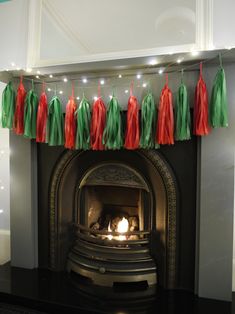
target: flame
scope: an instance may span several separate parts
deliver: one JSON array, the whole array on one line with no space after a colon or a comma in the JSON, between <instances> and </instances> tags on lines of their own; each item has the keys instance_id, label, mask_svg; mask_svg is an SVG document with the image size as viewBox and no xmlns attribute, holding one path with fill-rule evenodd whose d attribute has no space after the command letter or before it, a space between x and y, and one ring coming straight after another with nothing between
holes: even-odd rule
<instances>
[{"instance_id":1,"label":"flame","mask_svg":"<svg viewBox=\"0 0 235 314\"><path fill-rule=\"evenodd\" d=\"M111 234L106 237L110 240L114 239L113 238L113 236ZM110 222L109 221L108 230L109 231L111 232L112 231L110 226Z\"/></svg>"},{"instance_id":2,"label":"flame","mask_svg":"<svg viewBox=\"0 0 235 314\"><path fill-rule=\"evenodd\" d=\"M129 223L128 221L124 216L121 221L118 222L117 228L117 232L122 233L127 232L129 228ZM125 235L119 235L118 238L118 240L122 241L127 239Z\"/></svg>"}]
</instances>

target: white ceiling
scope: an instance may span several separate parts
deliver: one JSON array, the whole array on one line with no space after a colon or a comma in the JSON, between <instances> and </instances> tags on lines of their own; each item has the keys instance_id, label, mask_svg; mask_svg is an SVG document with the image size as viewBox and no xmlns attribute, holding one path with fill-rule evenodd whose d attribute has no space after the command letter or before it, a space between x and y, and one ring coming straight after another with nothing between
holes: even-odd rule
<instances>
[{"instance_id":1,"label":"white ceiling","mask_svg":"<svg viewBox=\"0 0 235 314\"><path fill-rule=\"evenodd\" d=\"M86 56L105 53L125 51L130 51L195 43L195 0L119 0L43 0L41 24L40 59L59 59L68 58L68 56Z\"/></svg>"}]
</instances>

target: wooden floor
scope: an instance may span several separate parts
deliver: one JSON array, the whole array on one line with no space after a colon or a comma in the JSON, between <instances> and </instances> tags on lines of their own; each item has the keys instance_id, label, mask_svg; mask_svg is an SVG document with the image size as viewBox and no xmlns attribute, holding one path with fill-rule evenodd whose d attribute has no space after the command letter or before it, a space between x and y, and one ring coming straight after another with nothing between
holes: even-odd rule
<instances>
[{"instance_id":1,"label":"wooden floor","mask_svg":"<svg viewBox=\"0 0 235 314\"><path fill-rule=\"evenodd\" d=\"M75 286L66 273L55 273L43 270L28 270L17 268L13 268L8 264L0 267L0 304L6 303L31 309L35 311L58 314L63 313L69 314L70 313L87 313L144 314L172 314L176 313L185 314L232 314L232 303L199 298L188 292L184 291L165 291L159 290L153 295L146 293L143 298L138 297L138 291L129 292L124 290L120 291L111 291L100 288L96 289L84 283ZM0 308L0 313L4 313Z\"/></svg>"}]
</instances>

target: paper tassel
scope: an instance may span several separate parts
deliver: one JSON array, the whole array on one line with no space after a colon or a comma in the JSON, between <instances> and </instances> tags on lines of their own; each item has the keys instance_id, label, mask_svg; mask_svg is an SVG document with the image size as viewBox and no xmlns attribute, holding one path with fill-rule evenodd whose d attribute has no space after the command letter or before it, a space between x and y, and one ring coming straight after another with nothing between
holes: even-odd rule
<instances>
[{"instance_id":1,"label":"paper tassel","mask_svg":"<svg viewBox=\"0 0 235 314\"><path fill-rule=\"evenodd\" d=\"M75 113L75 115L77 118L77 123L76 144L76 149L80 149L87 150L90 148L90 125L91 115L90 108L90 104L87 99L83 96L83 97Z\"/></svg>"},{"instance_id":2,"label":"paper tassel","mask_svg":"<svg viewBox=\"0 0 235 314\"><path fill-rule=\"evenodd\" d=\"M37 117L37 121L36 140L38 142L45 143L46 141L47 122L48 113L48 109L47 96L43 87L43 90L39 100L38 110Z\"/></svg>"},{"instance_id":3,"label":"paper tassel","mask_svg":"<svg viewBox=\"0 0 235 314\"><path fill-rule=\"evenodd\" d=\"M47 128L47 140L49 145L52 146L59 145L63 145L64 143L64 120L61 103L58 97L54 96L50 102L49 105L49 110Z\"/></svg>"},{"instance_id":4,"label":"paper tassel","mask_svg":"<svg viewBox=\"0 0 235 314\"><path fill-rule=\"evenodd\" d=\"M173 110L172 97L172 93L168 86L168 77L166 74L166 83L161 93L160 98L158 113L158 117L157 130L156 139L158 144L174 144L174 119Z\"/></svg>"},{"instance_id":5,"label":"paper tassel","mask_svg":"<svg viewBox=\"0 0 235 314\"><path fill-rule=\"evenodd\" d=\"M228 127L228 108L227 99L226 82L224 69L221 66L216 75L213 85L211 98L210 103L210 123L213 128L222 127Z\"/></svg>"},{"instance_id":6,"label":"paper tassel","mask_svg":"<svg viewBox=\"0 0 235 314\"><path fill-rule=\"evenodd\" d=\"M175 130L175 139L180 141L184 140L188 140L191 138L190 129L191 125L190 116L190 110L188 100L188 96L187 89L184 83L182 81L181 84L178 90L177 97L177 105L175 109L175 121L176 125Z\"/></svg>"},{"instance_id":7,"label":"paper tassel","mask_svg":"<svg viewBox=\"0 0 235 314\"><path fill-rule=\"evenodd\" d=\"M130 94L131 94L128 101L127 120L126 132L125 141L125 148L130 150L137 149L139 146L140 135L139 128L139 106L138 101L136 97L132 95L133 86L133 82L132 84Z\"/></svg>"},{"instance_id":8,"label":"paper tassel","mask_svg":"<svg viewBox=\"0 0 235 314\"><path fill-rule=\"evenodd\" d=\"M156 126L156 108L153 95L149 92L144 98L142 102L141 111L141 130L140 147L147 149L154 148L154 147L158 149L159 145L155 145L155 139L154 141Z\"/></svg>"},{"instance_id":9,"label":"paper tassel","mask_svg":"<svg viewBox=\"0 0 235 314\"><path fill-rule=\"evenodd\" d=\"M12 82L9 82L5 88L2 95L2 110L1 123L3 128L7 128L12 129L13 125L15 109L15 92L12 86Z\"/></svg>"},{"instance_id":10,"label":"paper tassel","mask_svg":"<svg viewBox=\"0 0 235 314\"><path fill-rule=\"evenodd\" d=\"M31 139L35 139L36 137L36 124L37 116L38 98L36 93L35 93L33 89L27 93L24 110L24 136Z\"/></svg>"},{"instance_id":11,"label":"paper tassel","mask_svg":"<svg viewBox=\"0 0 235 314\"><path fill-rule=\"evenodd\" d=\"M16 102L16 107L14 117L14 122L13 126L14 132L18 135L22 135L24 132L24 106L26 94L26 91L23 84L22 77L21 78L20 83L17 91Z\"/></svg>"},{"instance_id":12,"label":"paper tassel","mask_svg":"<svg viewBox=\"0 0 235 314\"><path fill-rule=\"evenodd\" d=\"M202 63L200 63L200 74L195 91L195 96L194 117L194 134L196 135L200 135L200 136L209 134L210 130L209 124L208 109L208 95L206 85L203 79L202 74Z\"/></svg>"},{"instance_id":13,"label":"paper tassel","mask_svg":"<svg viewBox=\"0 0 235 314\"><path fill-rule=\"evenodd\" d=\"M115 150L116 149L120 149L123 145L122 130L122 126L121 109L119 104L117 98L113 96L110 101L107 113L107 118L106 127L104 131L103 139L103 143L104 143L106 148Z\"/></svg>"},{"instance_id":14,"label":"paper tassel","mask_svg":"<svg viewBox=\"0 0 235 314\"><path fill-rule=\"evenodd\" d=\"M105 128L106 116L106 108L104 103L101 98L100 96L94 103L93 106L91 124L91 146L93 150L104 150L104 146L102 141L104 129Z\"/></svg>"},{"instance_id":15,"label":"paper tassel","mask_svg":"<svg viewBox=\"0 0 235 314\"><path fill-rule=\"evenodd\" d=\"M66 106L65 123L65 148L72 149L76 148L75 147L76 126L75 113L77 107L74 98L74 93L73 93L68 102Z\"/></svg>"}]
</instances>

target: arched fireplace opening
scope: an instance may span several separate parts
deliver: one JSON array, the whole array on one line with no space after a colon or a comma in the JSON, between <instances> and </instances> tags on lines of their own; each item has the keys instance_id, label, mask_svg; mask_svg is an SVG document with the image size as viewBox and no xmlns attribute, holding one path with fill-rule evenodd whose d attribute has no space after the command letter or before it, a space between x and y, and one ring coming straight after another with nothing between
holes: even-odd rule
<instances>
[{"instance_id":1,"label":"arched fireplace opening","mask_svg":"<svg viewBox=\"0 0 235 314\"><path fill-rule=\"evenodd\" d=\"M69 151L64 153L57 163L51 179L50 198L50 265L52 270L69 270L89 279L92 284L111 287L124 283L144 283L145 287L157 284L166 288L175 288L177 284L177 245L176 226L177 188L173 173L166 161L157 151L140 151L130 152L125 150L116 152Z\"/></svg>"}]
</instances>

